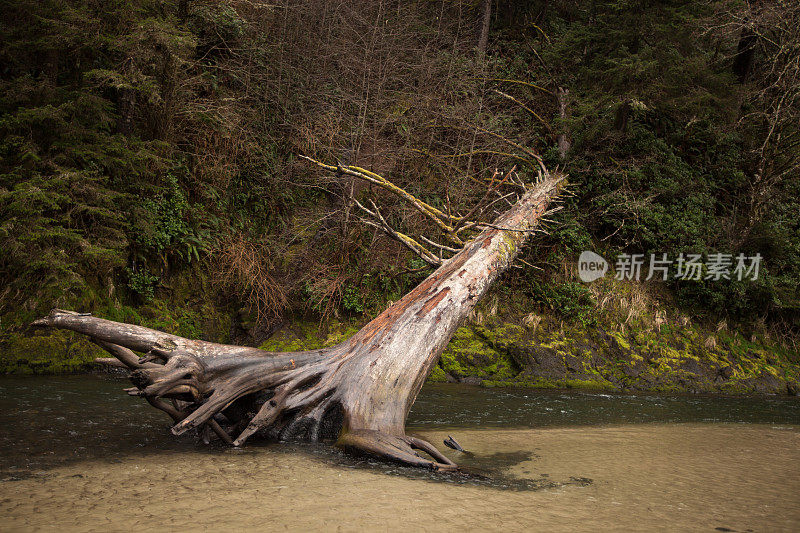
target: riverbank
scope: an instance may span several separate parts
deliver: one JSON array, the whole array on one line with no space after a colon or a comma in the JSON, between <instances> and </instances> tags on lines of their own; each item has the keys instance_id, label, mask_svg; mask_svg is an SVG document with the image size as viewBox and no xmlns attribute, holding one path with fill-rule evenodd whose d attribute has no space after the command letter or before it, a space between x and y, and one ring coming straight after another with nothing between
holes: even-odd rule
<instances>
[{"instance_id":1,"label":"riverbank","mask_svg":"<svg viewBox=\"0 0 800 533\"><path fill-rule=\"evenodd\" d=\"M797 395L800 388L800 368L796 356L782 347L765 343L760 339L746 340L738 333L723 331L711 333L693 325L634 331L619 330L613 331L601 325L566 327L550 317L528 316L517 324L498 317L477 317L458 329L429 378L433 382L458 382L489 387L573 388L582 390L745 394L761 393ZM352 325L335 324L322 335L316 324L294 323L277 332L261 348L278 351L312 349L336 344L358 330Z\"/></svg>"},{"instance_id":2,"label":"riverbank","mask_svg":"<svg viewBox=\"0 0 800 533\"><path fill-rule=\"evenodd\" d=\"M790 342L782 342L759 324L710 323L691 318L653 286L604 279L583 287L590 299L579 307L575 300L564 300L561 307L549 309L519 291L509 291L501 285L487 296L456 332L428 379L432 382L455 382L488 387L516 387L618 391L797 395L800 390L800 355ZM392 302L387 299L358 315L332 317L325 321L314 315L288 314L281 323L267 327L241 310L225 308L197 278L176 278L172 299L156 299L138 306L121 305L116 301L101 301L76 307L94 309L95 316L145 326L189 338L253 346L272 351L298 351L329 347L346 340ZM23 327L37 316L12 316L18 325L0 333L0 374L52 374L97 371L94 359L108 354L78 334L60 330L39 330ZM563 306L573 306L577 311L565 314Z\"/></svg>"},{"instance_id":3,"label":"riverbank","mask_svg":"<svg viewBox=\"0 0 800 533\"><path fill-rule=\"evenodd\" d=\"M746 340L741 333L727 330L710 331L694 324L641 327L637 329L604 325L566 325L550 315L526 314L518 322L491 312L490 305L458 329L429 378L433 382L456 382L491 387L573 388L582 390L797 395L800 388L800 366L798 355L757 335ZM0 352L1 372L15 374L49 374L90 371L98 367L91 362L96 357L106 356L103 351L79 336L63 331L47 331L10 336ZM297 318L287 322L260 344L261 348L274 351L296 351L331 346L343 341L356 332L365 320L316 322ZM184 312L183 321L158 318L140 315L132 321L176 333L230 343L230 324L227 331L219 314L192 315Z\"/></svg>"}]
</instances>

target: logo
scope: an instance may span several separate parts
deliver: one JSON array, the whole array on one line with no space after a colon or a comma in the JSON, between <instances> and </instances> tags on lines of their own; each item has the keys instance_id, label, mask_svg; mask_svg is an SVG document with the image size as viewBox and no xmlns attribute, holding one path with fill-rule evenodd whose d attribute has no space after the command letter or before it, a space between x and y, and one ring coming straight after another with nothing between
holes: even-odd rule
<instances>
[{"instance_id":1,"label":"logo","mask_svg":"<svg viewBox=\"0 0 800 533\"><path fill-rule=\"evenodd\" d=\"M752 256L741 254L719 253L710 253L705 256L701 254L681 253L671 260L668 253L650 253L648 273L644 281L649 281L659 276L661 281L675 280L686 281L694 281L709 280L713 281L730 280L740 281L749 279L754 281L758 279L762 264L762 257L759 252ZM640 281L648 264L644 254L635 254L621 253L616 257L615 272L615 279ZM583 251L578 258L578 273L581 281L588 283L603 277L609 270L609 264L603 257L591 251Z\"/></svg>"},{"instance_id":2,"label":"logo","mask_svg":"<svg viewBox=\"0 0 800 533\"><path fill-rule=\"evenodd\" d=\"M599 255L591 251L584 251L579 255L578 268L579 278L584 282L588 283L596 280L604 276L608 270L609 266L607 261Z\"/></svg>"}]
</instances>

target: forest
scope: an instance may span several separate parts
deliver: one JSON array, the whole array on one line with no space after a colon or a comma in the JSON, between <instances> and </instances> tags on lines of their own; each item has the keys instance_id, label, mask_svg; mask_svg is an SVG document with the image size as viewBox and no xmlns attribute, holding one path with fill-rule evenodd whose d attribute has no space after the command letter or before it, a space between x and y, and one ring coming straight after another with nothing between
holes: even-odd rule
<instances>
[{"instance_id":1,"label":"forest","mask_svg":"<svg viewBox=\"0 0 800 533\"><path fill-rule=\"evenodd\" d=\"M0 524L7 530L465 531L800 531L800 1L787 0L3 0L0 21L0 467Z\"/></svg>"},{"instance_id":2,"label":"forest","mask_svg":"<svg viewBox=\"0 0 800 533\"><path fill-rule=\"evenodd\" d=\"M561 203L461 327L428 379L494 385L613 389L798 393L800 368L800 5L790 0L664 0L393 1L305 0L267 3L254 0L9 0L0 29L0 373L51 373L87 370L101 350L64 330L31 333L29 324L57 307L194 338L288 352L335 346L412 289L453 253L435 242L426 261L366 218L365 211L379 212L386 224L414 238L435 233L437 222L385 189L342 172L341 168L368 168L442 213L472 216L476 204L489 221L509 206L494 182L505 176L531 183L542 165L568 176ZM614 264L622 257L694 254L707 260L721 254L761 258L757 277L713 276L704 269L696 279L636 280L610 275L589 284L578 279L578 255L589 249ZM305 158L335 165L327 171Z\"/></svg>"}]
</instances>

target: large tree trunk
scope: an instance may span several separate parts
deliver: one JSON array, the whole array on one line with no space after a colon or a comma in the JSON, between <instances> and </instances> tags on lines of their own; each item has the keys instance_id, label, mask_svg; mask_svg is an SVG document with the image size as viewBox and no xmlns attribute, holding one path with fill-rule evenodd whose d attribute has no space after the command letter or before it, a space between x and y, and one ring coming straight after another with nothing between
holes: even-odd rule
<instances>
[{"instance_id":1,"label":"large tree trunk","mask_svg":"<svg viewBox=\"0 0 800 533\"><path fill-rule=\"evenodd\" d=\"M477 29L477 48L479 57L481 58L485 55L488 43L488 38L491 21L491 9L493 0L482 0L481 9L481 14Z\"/></svg>"},{"instance_id":2,"label":"large tree trunk","mask_svg":"<svg viewBox=\"0 0 800 533\"><path fill-rule=\"evenodd\" d=\"M457 466L428 442L405 435L405 419L423 384L454 332L491 285L510 264L561 187L562 177L549 175L524 193L518 202L419 285L348 340L330 349L286 353L186 339L138 326L119 323L72 312L56 310L33 324L72 330L87 335L132 370L131 379L136 386L127 392L145 399L174 418L173 434L181 434L196 427L206 439L213 432L225 441L239 446L256 431L286 438L320 439L327 435L338 439L336 444L417 466L452 469ZM426 452L432 459L418 455L415 450ZM140 359L132 350L149 354Z\"/></svg>"}]
</instances>

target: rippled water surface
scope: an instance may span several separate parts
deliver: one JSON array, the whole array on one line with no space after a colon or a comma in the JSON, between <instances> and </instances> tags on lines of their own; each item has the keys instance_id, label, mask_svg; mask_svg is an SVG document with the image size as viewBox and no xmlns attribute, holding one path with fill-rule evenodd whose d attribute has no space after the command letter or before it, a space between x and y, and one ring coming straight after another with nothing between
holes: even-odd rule
<instances>
[{"instance_id":1,"label":"rippled water surface","mask_svg":"<svg viewBox=\"0 0 800 533\"><path fill-rule=\"evenodd\" d=\"M172 437L165 415L120 391L128 383L119 377L99 376L0 378L0 530L26 530L55 527L71 530L111 530L181 528L284 530L446 530L461 529L532 530L675 530L800 531L800 403L796 399L594 394L521 390L491 390L451 385L426 386L409 416L408 431L433 441L471 474L445 476L353 458L323 445L254 444L242 450L202 446L191 436ZM469 453L462 454L440 446L446 435L453 435Z\"/></svg>"}]
</instances>

